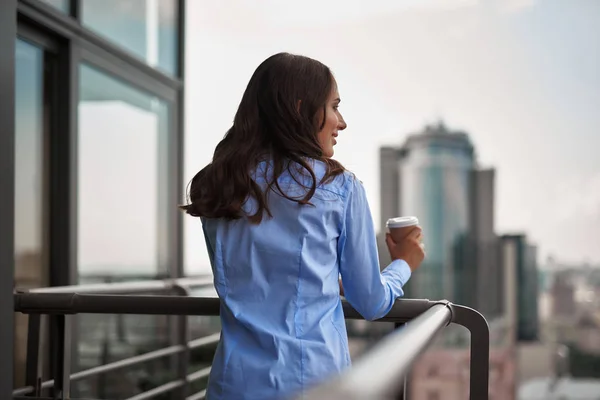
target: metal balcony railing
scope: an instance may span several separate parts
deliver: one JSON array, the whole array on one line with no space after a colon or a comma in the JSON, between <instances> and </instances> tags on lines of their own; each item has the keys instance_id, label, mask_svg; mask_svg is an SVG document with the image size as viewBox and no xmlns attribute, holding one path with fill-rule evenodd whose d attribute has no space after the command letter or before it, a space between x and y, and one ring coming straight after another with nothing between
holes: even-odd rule
<instances>
[{"instance_id":1,"label":"metal balcony railing","mask_svg":"<svg viewBox=\"0 0 600 400\"><path fill-rule=\"evenodd\" d=\"M163 357L177 356L177 379L132 397L126 400L147 400L166 393L173 393L173 399L200 400L205 398L205 391L189 394L190 384L209 375L210 367L188 374L188 367L191 350L219 342L219 333L189 341L188 316L219 316L219 298L191 297L191 289L212 286L212 280L207 278L184 278L175 280L87 285L36 289L25 292L16 292L14 296L15 311L29 315L27 346L26 386L13 391L14 399L41 399L42 390L52 388L54 399L70 399L70 382L136 365ZM443 301L398 299L388 315L378 321L400 324L410 322L402 329L397 329L382 340L345 373L305 394L304 399L356 400L361 399L395 399L402 395L404 379L412 364L444 327L453 322L467 328L471 334L470 378L470 399L487 400L489 375L489 329L485 318L473 309ZM71 374L70 361L70 327L72 315L81 313L107 314L177 315L180 333L177 344L161 349ZM42 381L40 365L40 317L47 314L53 320L54 334L52 380ZM362 319L360 315L344 299L343 304L346 319ZM163 293L159 295L143 295L149 293ZM169 292L179 296L168 296Z\"/></svg>"}]
</instances>

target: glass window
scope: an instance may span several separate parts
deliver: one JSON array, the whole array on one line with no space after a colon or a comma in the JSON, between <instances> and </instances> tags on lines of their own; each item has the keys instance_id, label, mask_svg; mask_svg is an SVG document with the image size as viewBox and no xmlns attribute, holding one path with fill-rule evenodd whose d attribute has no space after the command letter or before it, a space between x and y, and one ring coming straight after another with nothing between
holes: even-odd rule
<instances>
[{"instance_id":1,"label":"glass window","mask_svg":"<svg viewBox=\"0 0 600 400\"><path fill-rule=\"evenodd\" d=\"M45 129L44 112L44 53L42 49L21 40L17 40L16 47L16 121L15 150L16 154L15 185L15 249L17 281L21 284L39 285L43 283L40 276L45 252L44 245L44 169L45 153L44 133Z\"/></svg>"},{"instance_id":2,"label":"glass window","mask_svg":"<svg viewBox=\"0 0 600 400\"><path fill-rule=\"evenodd\" d=\"M46 186L45 168L46 158L45 141L48 122L45 118L44 50L22 40L16 40L15 132L15 236L15 286L21 288L43 287L48 285L48 274L46 258L47 253L45 232L46 208ZM26 338L27 326L27 316L15 313L15 384L21 386L24 382L23 374L25 370L26 341L18 338Z\"/></svg>"},{"instance_id":3,"label":"glass window","mask_svg":"<svg viewBox=\"0 0 600 400\"><path fill-rule=\"evenodd\" d=\"M80 72L81 81L80 86L78 157L79 168L78 195L79 275L82 279L86 277L113 276L139 278L151 278L167 274L166 260L160 258L165 255L165 216L171 213L166 207L166 184L168 125L168 107L167 103L88 66L82 66Z\"/></svg>"},{"instance_id":4,"label":"glass window","mask_svg":"<svg viewBox=\"0 0 600 400\"><path fill-rule=\"evenodd\" d=\"M82 20L85 25L126 49L152 66L172 75L176 75L177 67L177 2L173 0L104 0L102 1L82 1Z\"/></svg>"},{"instance_id":5,"label":"glass window","mask_svg":"<svg viewBox=\"0 0 600 400\"><path fill-rule=\"evenodd\" d=\"M80 67L80 101L78 109L78 266L80 284L164 278L167 270L166 245L167 217L177 211L167 209L167 169L169 108L167 103L87 65ZM77 347L78 370L83 370L164 347L169 345L169 325L167 316L129 315L83 315L78 318L79 340ZM166 382L172 377L168 357L125 370L97 376L79 381L74 386L74 396L88 398L126 398Z\"/></svg>"},{"instance_id":6,"label":"glass window","mask_svg":"<svg viewBox=\"0 0 600 400\"><path fill-rule=\"evenodd\" d=\"M69 13L70 4L70 0L40 0L43 2L49 4L53 6L59 10L65 13Z\"/></svg>"}]
</instances>

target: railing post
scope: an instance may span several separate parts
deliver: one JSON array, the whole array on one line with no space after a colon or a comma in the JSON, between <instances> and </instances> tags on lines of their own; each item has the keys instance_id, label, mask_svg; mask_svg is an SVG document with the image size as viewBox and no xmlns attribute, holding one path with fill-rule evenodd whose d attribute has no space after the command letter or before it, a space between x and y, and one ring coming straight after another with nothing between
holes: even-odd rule
<instances>
[{"instance_id":1,"label":"railing post","mask_svg":"<svg viewBox=\"0 0 600 400\"><path fill-rule=\"evenodd\" d=\"M489 336L489 327L487 322L483 315L474 309L464 306L452 304L453 316L452 322L466 327L470 332L471 341L470 350L470 394L469 398L472 400L487 400L489 395L489 353L490 349Z\"/></svg>"},{"instance_id":2,"label":"railing post","mask_svg":"<svg viewBox=\"0 0 600 400\"><path fill-rule=\"evenodd\" d=\"M26 359L26 377L25 384L34 388L34 391L28 395L36 398L41 396L41 379L40 353L41 319L41 314L29 314L28 319L27 348Z\"/></svg>"},{"instance_id":3,"label":"railing post","mask_svg":"<svg viewBox=\"0 0 600 400\"><path fill-rule=\"evenodd\" d=\"M70 339L71 323L70 316L66 315L55 315L51 317L54 320L52 325L54 333L53 360L53 368L54 386L53 395L54 399L70 399L70 373L71 353Z\"/></svg>"},{"instance_id":4,"label":"railing post","mask_svg":"<svg viewBox=\"0 0 600 400\"><path fill-rule=\"evenodd\" d=\"M177 344L184 346L184 351L178 354L176 367L177 371L177 376L185 382L183 386L177 390L173 391L172 398L174 400L184 399L188 396L190 383L187 378L188 374L190 359L190 347L189 349L190 336L188 320L190 318L186 315L176 315L177 323ZM179 284L175 284L174 288L179 295L189 297L190 293L189 288Z\"/></svg>"},{"instance_id":5,"label":"railing post","mask_svg":"<svg viewBox=\"0 0 600 400\"><path fill-rule=\"evenodd\" d=\"M401 390L398 395L397 400L406 400L408 399L407 394L407 390L408 372L403 378L403 385ZM394 323L395 329L401 329L404 325L404 323Z\"/></svg>"}]
</instances>

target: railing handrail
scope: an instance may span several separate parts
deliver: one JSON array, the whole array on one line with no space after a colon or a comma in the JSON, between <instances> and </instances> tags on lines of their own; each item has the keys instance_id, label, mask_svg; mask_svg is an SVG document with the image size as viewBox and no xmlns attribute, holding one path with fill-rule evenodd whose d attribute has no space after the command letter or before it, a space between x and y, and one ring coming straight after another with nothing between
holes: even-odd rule
<instances>
[{"instance_id":1,"label":"railing handrail","mask_svg":"<svg viewBox=\"0 0 600 400\"><path fill-rule=\"evenodd\" d=\"M400 353L396 359L390 359L391 350L377 353L374 359L366 358L367 365L385 365L389 371L405 373L407 369L441 329L450 322L462 325L471 331L470 384L470 399L484 400L488 398L489 364L489 328L485 319L480 313L470 308L443 301L435 301L416 299L398 299L389 314L377 321L402 323L416 319L409 327L385 340L381 345L390 346L390 342L398 349L408 349ZM40 314L50 314L64 319L65 315L82 313L168 315L187 316L191 315L218 316L220 309L220 300L215 297L199 297L152 295L128 295L75 293L63 289L57 292L32 291L14 293L15 311L39 317ZM392 375L380 375L381 380L373 393L385 394L393 391L397 382L402 382L398 375L395 380L391 379ZM342 304L346 318L355 319L363 319L344 298ZM189 295L185 286L170 284L165 287L183 289L183 294ZM352 380L357 379L350 369L348 373ZM68 384L68 374L62 385ZM382 359L380 355L387 355L386 359ZM346 390L344 385L337 389ZM341 382L348 378L341 377ZM103 293L114 293L108 290ZM331 386L325 386L329 391Z\"/></svg>"},{"instance_id":2,"label":"railing handrail","mask_svg":"<svg viewBox=\"0 0 600 400\"><path fill-rule=\"evenodd\" d=\"M65 315L83 313L106 314L172 315L207 316L219 316L220 300L216 297L197 297L152 295L142 296L138 294L105 294L59 291L57 292L17 292L14 296L14 311L26 314L50 314ZM407 323L425 312L435 305L449 303L445 301L434 301L426 299L397 299L389 313L377 321L382 322ZM363 319L363 317L342 297L342 305L346 319ZM452 304L452 308L467 309L483 317L476 311L460 305ZM460 323L454 320L450 322Z\"/></svg>"},{"instance_id":3,"label":"railing handrail","mask_svg":"<svg viewBox=\"0 0 600 400\"><path fill-rule=\"evenodd\" d=\"M209 275L204 276L190 277L172 279L118 282L110 282L65 286L48 287L28 289L17 288L14 292L21 293L34 293L39 294L62 293L127 294L158 293L167 292L177 290L182 287L190 288L209 287L213 287L213 277Z\"/></svg>"},{"instance_id":4,"label":"railing handrail","mask_svg":"<svg viewBox=\"0 0 600 400\"><path fill-rule=\"evenodd\" d=\"M173 315L206 316L220 316L220 300L216 297L195 297L152 295L146 296L123 294L107 294L64 292L51 293L39 292L17 292L14 296L14 311L26 314L43 314L66 315L83 313L106 314ZM440 302L423 299L397 299L389 313L377 321L382 322L405 323L412 320ZM361 315L343 298L342 305L346 319L362 319Z\"/></svg>"}]
</instances>

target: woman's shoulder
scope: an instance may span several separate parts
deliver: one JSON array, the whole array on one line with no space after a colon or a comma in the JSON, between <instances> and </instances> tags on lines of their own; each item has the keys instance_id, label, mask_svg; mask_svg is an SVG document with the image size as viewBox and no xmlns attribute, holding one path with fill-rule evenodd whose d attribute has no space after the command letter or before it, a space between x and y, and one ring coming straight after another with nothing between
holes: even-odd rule
<instances>
[{"instance_id":1,"label":"woman's shoulder","mask_svg":"<svg viewBox=\"0 0 600 400\"><path fill-rule=\"evenodd\" d=\"M327 173L327 165L321 161L315 161L314 171L317 178L321 183L319 187L328 190L336 192L344 197L350 193L358 185L362 185L361 181L357 177L352 171L345 169L343 171L329 179L322 180Z\"/></svg>"}]
</instances>

